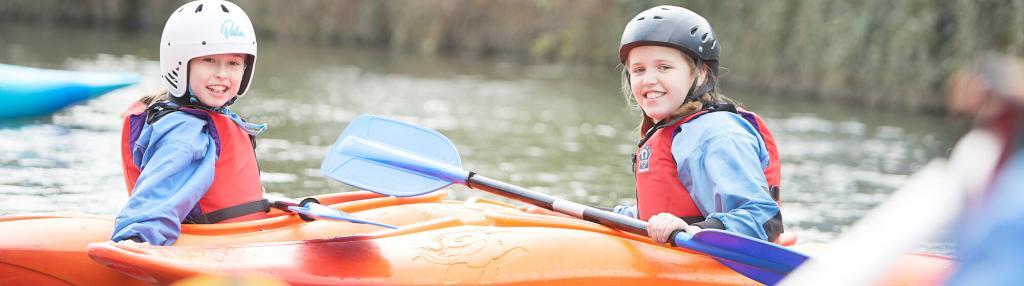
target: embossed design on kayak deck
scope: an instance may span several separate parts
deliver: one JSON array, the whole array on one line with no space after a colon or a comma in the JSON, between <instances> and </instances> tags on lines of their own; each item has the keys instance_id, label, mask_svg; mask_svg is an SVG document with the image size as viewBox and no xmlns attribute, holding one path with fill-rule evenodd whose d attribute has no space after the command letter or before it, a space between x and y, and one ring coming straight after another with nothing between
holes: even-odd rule
<instances>
[{"instance_id":1,"label":"embossed design on kayak deck","mask_svg":"<svg viewBox=\"0 0 1024 286\"><path fill-rule=\"evenodd\" d=\"M445 266L445 284L480 283L489 283L501 269L502 266L519 257L528 254L529 250L520 246L514 247L504 244L500 235L501 231L482 231L478 229L459 229L451 231L442 232L428 242L424 242L417 246L418 255L413 258L414 261L421 260L431 263Z\"/></svg>"}]
</instances>

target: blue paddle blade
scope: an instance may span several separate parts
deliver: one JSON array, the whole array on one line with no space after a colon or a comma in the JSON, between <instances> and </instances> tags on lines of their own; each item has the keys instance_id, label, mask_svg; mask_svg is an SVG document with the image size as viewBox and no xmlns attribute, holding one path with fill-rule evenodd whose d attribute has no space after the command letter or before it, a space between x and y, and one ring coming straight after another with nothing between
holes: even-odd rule
<instances>
[{"instance_id":1,"label":"blue paddle blade","mask_svg":"<svg viewBox=\"0 0 1024 286\"><path fill-rule=\"evenodd\" d=\"M761 240L752 238L738 234L714 229L701 230L690 239L719 248L731 249L747 253L772 262L779 265L778 268L785 273L790 272L807 260L809 257L804 254Z\"/></svg>"},{"instance_id":2,"label":"blue paddle blade","mask_svg":"<svg viewBox=\"0 0 1024 286\"><path fill-rule=\"evenodd\" d=\"M417 169L395 168L396 162L404 162L409 157L420 157L447 167L461 170L462 163L459 155L453 144L447 138L435 131L392 119L364 114L352 121L339 137L323 161L320 172L325 176L358 188L400 197L426 194L448 186L461 179L446 178L455 174L438 175L430 168L440 168L433 166Z\"/></svg>"},{"instance_id":3,"label":"blue paddle blade","mask_svg":"<svg viewBox=\"0 0 1024 286\"><path fill-rule=\"evenodd\" d=\"M679 233L672 239L676 245L699 251L713 256L726 266L756 281L769 285L775 284L809 258L806 255L771 243L737 234L715 229L704 229L692 236L685 233Z\"/></svg>"},{"instance_id":4,"label":"blue paddle blade","mask_svg":"<svg viewBox=\"0 0 1024 286\"><path fill-rule=\"evenodd\" d=\"M365 220L344 212L317 204L307 204L307 207L289 206L287 210L294 212L321 219L336 220L348 221L353 223L368 224L393 229L398 228L392 225Z\"/></svg>"},{"instance_id":5,"label":"blue paddle blade","mask_svg":"<svg viewBox=\"0 0 1024 286\"><path fill-rule=\"evenodd\" d=\"M785 277L786 275L761 268L754 267L746 264L731 261L726 259L716 258L719 262L733 270L753 280L766 285L775 285Z\"/></svg>"}]
</instances>

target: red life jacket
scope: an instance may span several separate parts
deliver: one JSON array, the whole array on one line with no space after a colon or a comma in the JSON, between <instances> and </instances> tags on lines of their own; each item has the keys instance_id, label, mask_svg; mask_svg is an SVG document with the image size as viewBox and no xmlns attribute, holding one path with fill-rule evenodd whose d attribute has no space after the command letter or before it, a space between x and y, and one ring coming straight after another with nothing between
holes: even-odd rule
<instances>
[{"instance_id":1,"label":"red life jacket","mask_svg":"<svg viewBox=\"0 0 1024 286\"><path fill-rule=\"evenodd\" d=\"M218 155L215 165L214 181L198 203L203 215L198 219L186 221L185 223L212 223L245 221L265 218L269 206L263 198L263 190L259 178L259 170L255 157L254 146L249 135L227 116L212 111L160 104L155 104L148 108L140 103L135 103L129 109L125 117L122 132L122 163L129 195L131 195L141 171L134 163L131 146L135 144L145 123L152 124L162 116L175 111L184 112L207 121L207 130L214 140Z\"/></svg>"},{"instance_id":2,"label":"red life jacket","mask_svg":"<svg viewBox=\"0 0 1024 286\"><path fill-rule=\"evenodd\" d=\"M731 111L737 113L756 128L764 141L768 152L770 161L768 167L764 171L772 198L778 203L779 199L780 171L781 162L774 138L767 126L760 117L753 113L742 109L737 109L733 106L729 105L720 108L703 110L688 116L676 122L654 127L653 135L650 130L634 156L634 173L636 177L636 189L638 218L647 221L653 215L665 212L670 213L684 219L688 224L706 220L698 209L688 191L679 179L677 173L677 164L672 155L671 148L674 132L679 126L711 112L718 111Z\"/></svg>"}]
</instances>

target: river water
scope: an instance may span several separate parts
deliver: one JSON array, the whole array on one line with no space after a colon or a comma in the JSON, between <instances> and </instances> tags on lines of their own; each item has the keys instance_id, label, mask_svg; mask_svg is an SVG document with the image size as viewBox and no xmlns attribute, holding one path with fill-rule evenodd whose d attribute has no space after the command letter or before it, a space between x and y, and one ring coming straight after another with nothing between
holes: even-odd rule
<instances>
[{"instance_id":1,"label":"river water","mask_svg":"<svg viewBox=\"0 0 1024 286\"><path fill-rule=\"evenodd\" d=\"M467 170L582 203L604 206L634 202L629 156L635 147L636 114L628 109L618 92L618 77L613 66L526 65L505 59L424 58L400 53L305 45L266 39L261 41L255 79L251 91L232 108L253 122L268 122L270 128L258 141L257 153L267 191L295 197L354 189L320 176L319 167L326 151L350 120L363 113L389 116L438 130L455 142ZM2 63L75 70L132 71L143 75L142 82L48 116L0 122L0 214L53 211L74 211L113 216L127 199L119 158L120 114L138 96L159 91L157 33L124 33L113 30L0 25L0 59ZM726 89L726 93L762 115L774 131L783 159L783 206L786 230L796 232L803 241L827 242L887 197L931 158L945 155L967 124L951 119L763 95ZM451 187L453 199L484 195L462 187ZM938 243L938 252L944 252L944 243Z\"/></svg>"}]
</instances>

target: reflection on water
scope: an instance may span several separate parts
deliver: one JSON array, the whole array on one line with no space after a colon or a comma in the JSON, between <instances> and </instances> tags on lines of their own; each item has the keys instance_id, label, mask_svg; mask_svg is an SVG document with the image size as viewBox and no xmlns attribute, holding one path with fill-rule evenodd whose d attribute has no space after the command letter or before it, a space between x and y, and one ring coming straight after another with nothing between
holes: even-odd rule
<instances>
[{"instance_id":1,"label":"reflection on water","mask_svg":"<svg viewBox=\"0 0 1024 286\"><path fill-rule=\"evenodd\" d=\"M269 191L296 197L352 189L319 176L319 164L329 146L351 118L368 113L394 117L439 130L457 144L467 170L584 203L607 206L633 203L629 157L634 148L636 115L629 113L617 92L618 79L613 67L524 66L502 61L471 61L412 57L365 51L303 46L265 41L261 43L256 79L249 94L233 108L255 122L267 122L271 127L257 143L263 182ZM119 153L120 113L133 99L161 88L157 80L156 35L118 35L103 31L56 30L22 27L0 27L6 39L0 43L0 62L77 70L130 70L146 75L140 84L48 116L0 124L0 203L0 214L36 211L78 211L108 215L115 214L127 197L121 175ZM827 241L885 198L930 158L944 155L964 125L942 118L899 114L744 93L730 94L763 116L776 134L784 161L783 207L787 229L810 241ZM453 196L460 199L481 193L454 186Z\"/></svg>"}]
</instances>

